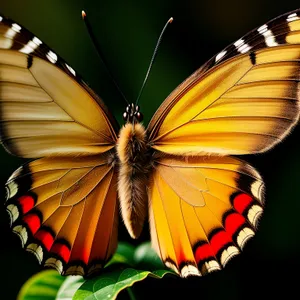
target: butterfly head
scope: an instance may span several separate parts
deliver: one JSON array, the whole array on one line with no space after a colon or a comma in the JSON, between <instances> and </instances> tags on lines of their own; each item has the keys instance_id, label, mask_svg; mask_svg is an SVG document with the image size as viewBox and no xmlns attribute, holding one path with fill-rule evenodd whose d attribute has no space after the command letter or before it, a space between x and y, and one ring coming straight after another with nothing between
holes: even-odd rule
<instances>
[{"instance_id":1,"label":"butterfly head","mask_svg":"<svg viewBox=\"0 0 300 300\"><path fill-rule=\"evenodd\" d=\"M143 120L143 116L141 112L140 111L139 112L140 108L138 105L134 105L132 102L132 104L128 104L124 113L123 114L123 118L127 123L142 122Z\"/></svg>"}]
</instances>

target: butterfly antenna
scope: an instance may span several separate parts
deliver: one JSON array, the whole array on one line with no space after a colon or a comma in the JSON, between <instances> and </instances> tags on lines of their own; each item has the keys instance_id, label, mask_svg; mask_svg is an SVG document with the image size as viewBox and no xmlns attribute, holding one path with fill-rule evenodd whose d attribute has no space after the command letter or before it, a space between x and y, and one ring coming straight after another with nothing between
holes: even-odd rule
<instances>
[{"instance_id":1,"label":"butterfly antenna","mask_svg":"<svg viewBox=\"0 0 300 300\"><path fill-rule=\"evenodd\" d=\"M136 101L136 106L140 98L146 83L150 73L152 67L154 62L157 55L158 49L161 43L163 35L169 24L171 24L173 20L172 16L166 23L163 28L157 41L152 57L144 80L142 86L140 90Z\"/></svg>"},{"instance_id":2,"label":"butterfly antenna","mask_svg":"<svg viewBox=\"0 0 300 300\"><path fill-rule=\"evenodd\" d=\"M116 87L120 94L128 105L129 103L124 94L117 83L111 71L109 70L107 62L98 42L97 41L93 32L90 24L88 20L87 15L83 9L82 12L82 17L84 21L88 31L90 37L94 46L95 47L98 54L104 65L106 70L110 77L112 81Z\"/></svg>"}]
</instances>

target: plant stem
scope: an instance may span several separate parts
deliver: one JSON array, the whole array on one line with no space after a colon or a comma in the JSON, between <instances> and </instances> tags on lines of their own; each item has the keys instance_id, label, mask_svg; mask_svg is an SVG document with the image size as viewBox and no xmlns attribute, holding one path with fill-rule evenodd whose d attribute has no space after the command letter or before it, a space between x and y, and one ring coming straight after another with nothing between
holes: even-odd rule
<instances>
[{"instance_id":1,"label":"plant stem","mask_svg":"<svg viewBox=\"0 0 300 300\"><path fill-rule=\"evenodd\" d=\"M136 298L134 294L132 289L129 287L125 290L127 290L130 300L136 300Z\"/></svg>"}]
</instances>

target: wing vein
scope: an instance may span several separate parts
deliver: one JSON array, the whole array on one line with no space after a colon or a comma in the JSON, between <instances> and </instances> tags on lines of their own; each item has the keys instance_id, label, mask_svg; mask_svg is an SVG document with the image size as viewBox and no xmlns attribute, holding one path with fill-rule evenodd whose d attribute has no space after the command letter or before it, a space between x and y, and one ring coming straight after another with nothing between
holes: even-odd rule
<instances>
[{"instance_id":1,"label":"wing vein","mask_svg":"<svg viewBox=\"0 0 300 300\"><path fill-rule=\"evenodd\" d=\"M161 201L165 216L167 224L168 224L168 229L170 230L168 230L170 238L172 242L174 252L176 252L175 249L175 247L173 239L171 232L171 229L168 218L166 211L165 204L162 197L161 191L156 181L154 181L160 196L160 201ZM179 267L176 255L175 253L176 264L177 268Z\"/></svg>"},{"instance_id":2,"label":"wing vein","mask_svg":"<svg viewBox=\"0 0 300 300\"><path fill-rule=\"evenodd\" d=\"M40 85L38 81L35 77L33 73L32 73L30 69L28 69L39 86L55 103L58 107L59 107L75 122L81 126L91 131L97 135L102 137L103 138L107 140L109 140L109 137L108 137L104 134L100 132L98 132L91 128L85 125L80 122L79 122L72 117L66 110L59 105L45 89ZM107 123L108 127L110 126ZM99 106L98 102L97 105ZM104 111L103 113L105 114Z\"/></svg>"}]
</instances>

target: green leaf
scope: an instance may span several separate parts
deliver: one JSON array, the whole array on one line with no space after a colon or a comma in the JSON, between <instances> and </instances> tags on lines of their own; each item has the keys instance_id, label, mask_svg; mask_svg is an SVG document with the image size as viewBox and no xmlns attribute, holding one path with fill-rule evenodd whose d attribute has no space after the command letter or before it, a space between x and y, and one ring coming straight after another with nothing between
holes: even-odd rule
<instances>
[{"instance_id":1,"label":"green leaf","mask_svg":"<svg viewBox=\"0 0 300 300\"><path fill-rule=\"evenodd\" d=\"M103 300L108 299L116 299L117 295L123 290L131 286L135 283L143 280L149 276L156 278L161 278L167 274L173 274L172 272L165 270L160 270L152 272L148 271L136 270L131 268L127 268L122 270L120 269L108 271L108 270L99 276L93 279L87 280L78 290L75 294L73 298L75 300L92 300L99 299Z\"/></svg>"},{"instance_id":2,"label":"green leaf","mask_svg":"<svg viewBox=\"0 0 300 300\"><path fill-rule=\"evenodd\" d=\"M20 291L18 295L18 300L37 300L41 299L46 300L52 300L56 299L59 289L67 277L62 277L57 271L51 270L45 270L31 277L23 286Z\"/></svg>"},{"instance_id":3,"label":"green leaf","mask_svg":"<svg viewBox=\"0 0 300 300\"><path fill-rule=\"evenodd\" d=\"M56 300L72 300L75 293L82 284L84 281L83 277L81 276L68 276L62 284L61 287L60 287L56 297Z\"/></svg>"},{"instance_id":4,"label":"green leaf","mask_svg":"<svg viewBox=\"0 0 300 300\"><path fill-rule=\"evenodd\" d=\"M106 268L107 267L113 264L125 264L130 266L134 266L134 258L135 248L131 244L123 242L120 242L118 245L117 249L111 260L106 264Z\"/></svg>"},{"instance_id":5,"label":"green leaf","mask_svg":"<svg viewBox=\"0 0 300 300\"><path fill-rule=\"evenodd\" d=\"M152 270L159 269L165 269L165 267L163 263L152 247L150 242L145 242L140 245L135 249L134 256L135 266L139 268L140 269L148 269Z\"/></svg>"},{"instance_id":6,"label":"green leaf","mask_svg":"<svg viewBox=\"0 0 300 300\"><path fill-rule=\"evenodd\" d=\"M103 299L115 299L122 290L129 288L135 283L143 280L149 276L156 278L161 278L167 274L175 274L171 271L163 270L164 266L160 259L152 248L150 242L146 242L135 248L131 245L127 243L119 243L117 250L113 257L107 265L100 276L85 280L80 276L72 276L64 277L60 275L55 271L51 270L43 271L29 279L22 288L19 295L19 300L33 300L44 299L59 300L84 299L88 300ZM130 267L135 267L142 270L134 269ZM132 295L133 291L129 290ZM150 272L149 269L155 271Z\"/></svg>"}]
</instances>

